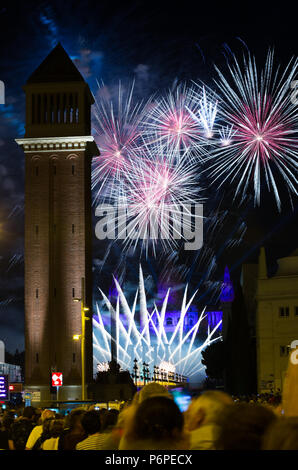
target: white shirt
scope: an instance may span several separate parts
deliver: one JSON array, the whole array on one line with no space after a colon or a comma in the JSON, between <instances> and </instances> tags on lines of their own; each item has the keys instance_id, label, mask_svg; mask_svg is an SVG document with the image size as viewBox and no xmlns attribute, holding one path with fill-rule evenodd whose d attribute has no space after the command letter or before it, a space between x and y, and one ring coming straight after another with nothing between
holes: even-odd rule
<instances>
[{"instance_id":1,"label":"white shirt","mask_svg":"<svg viewBox=\"0 0 298 470\"><path fill-rule=\"evenodd\" d=\"M102 449L103 445L104 444L106 440L108 435L105 433L99 434L101 433L97 433L87 437L87 438L80 442L76 445L76 450L97 450Z\"/></svg>"}]
</instances>

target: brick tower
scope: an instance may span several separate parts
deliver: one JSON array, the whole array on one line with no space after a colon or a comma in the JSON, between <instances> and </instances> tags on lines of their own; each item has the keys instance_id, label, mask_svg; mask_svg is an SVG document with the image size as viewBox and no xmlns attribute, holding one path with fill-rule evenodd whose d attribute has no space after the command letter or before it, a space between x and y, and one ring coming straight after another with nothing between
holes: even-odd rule
<instances>
[{"instance_id":1,"label":"brick tower","mask_svg":"<svg viewBox=\"0 0 298 470\"><path fill-rule=\"evenodd\" d=\"M25 153L25 361L25 386L27 390L40 390L41 402L50 399L50 379L52 371L63 372L63 386L59 391L59 399L69 400L81 397L81 341L73 341L73 335L81 335L81 303L73 300L79 298L92 310L92 296L91 175L91 159L100 153L91 135L91 106L94 102L90 89L62 46L58 44L28 79L24 88L26 95L26 132L24 138L16 140ZM92 320L86 322L85 343L86 369L86 384L92 377ZM82 290L82 279L85 286Z\"/></svg>"}]
</instances>

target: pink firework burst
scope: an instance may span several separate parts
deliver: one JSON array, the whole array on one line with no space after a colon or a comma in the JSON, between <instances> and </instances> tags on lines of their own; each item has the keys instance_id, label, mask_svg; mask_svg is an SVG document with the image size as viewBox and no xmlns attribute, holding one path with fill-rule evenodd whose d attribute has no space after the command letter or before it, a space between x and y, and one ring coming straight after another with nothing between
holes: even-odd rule
<instances>
[{"instance_id":1,"label":"pink firework burst","mask_svg":"<svg viewBox=\"0 0 298 470\"><path fill-rule=\"evenodd\" d=\"M146 140L151 144L163 145L166 149L169 145L183 151L198 150L197 146L202 137L202 130L199 122L195 117L200 105L193 98L192 88L188 87L184 84L176 87L174 91L170 91L166 96L160 98L149 111L148 116L144 124L143 132Z\"/></svg>"},{"instance_id":2,"label":"pink firework burst","mask_svg":"<svg viewBox=\"0 0 298 470\"><path fill-rule=\"evenodd\" d=\"M133 174L123 187L123 191L130 219L127 238L125 243L127 247L136 244L140 239L147 252L150 243L155 253L155 248L158 238L162 241L164 250L177 245L177 240L183 238L179 232L182 212L190 216L191 208L202 201L200 193L198 172L196 167L189 158L186 151L182 156L180 151L170 146L165 150L162 144L152 147L144 144L143 151L147 157L141 159L141 164L134 166ZM190 217L184 217L190 221L185 223L185 231L191 231L191 225Z\"/></svg>"},{"instance_id":3,"label":"pink firework burst","mask_svg":"<svg viewBox=\"0 0 298 470\"><path fill-rule=\"evenodd\" d=\"M144 109L141 103L137 104L133 104L133 97L134 83L126 93L120 83L118 90L117 97L112 99L107 88L103 86L99 90L94 115L95 140L100 150L100 156L93 159L92 180L92 189L96 189L95 202L99 198L108 194L108 197L114 191L116 186L121 185L126 177L130 172L133 164L131 160L131 151L138 147L140 135L140 124L142 120Z\"/></svg>"},{"instance_id":4,"label":"pink firework burst","mask_svg":"<svg viewBox=\"0 0 298 470\"><path fill-rule=\"evenodd\" d=\"M282 154L284 147L293 148L297 145L295 141L288 138L293 132L282 119L282 109L278 109L272 110L271 97L264 98L262 103L253 103L251 109L245 104L242 116L234 116L234 125L236 129L236 140L249 154L262 162L262 164L266 164L266 160L277 158Z\"/></svg>"},{"instance_id":5,"label":"pink firework burst","mask_svg":"<svg viewBox=\"0 0 298 470\"><path fill-rule=\"evenodd\" d=\"M273 190L278 209L281 210L281 201L278 187L284 179L289 193L298 194L297 187L298 153L298 125L297 108L291 99L291 85L298 71L298 60L293 60L289 63L284 72L280 74L279 70L273 75L273 53L269 51L264 70L259 76L255 60L251 56L245 61L243 71L235 58L233 66L229 66L232 84L218 71L220 80L216 82L224 98L221 104L222 116L229 130L229 136L225 140L221 134L222 145L218 148L214 148L209 158L211 163L208 169L215 182L220 181L220 185L227 181L231 183L236 182L235 197L240 196L241 200L245 199L249 191L250 182L253 182L254 200L256 205L260 205L261 191L264 181L269 191Z\"/></svg>"}]
</instances>

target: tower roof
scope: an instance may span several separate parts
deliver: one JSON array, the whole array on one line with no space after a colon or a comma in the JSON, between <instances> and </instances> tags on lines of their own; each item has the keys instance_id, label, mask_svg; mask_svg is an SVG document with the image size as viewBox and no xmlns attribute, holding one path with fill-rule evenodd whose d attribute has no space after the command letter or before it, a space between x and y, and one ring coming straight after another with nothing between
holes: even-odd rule
<instances>
[{"instance_id":1,"label":"tower roof","mask_svg":"<svg viewBox=\"0 0 298 470\"><path fill-rule=\"evenodd\" d=\"M282 258L277 259L278 265L278 269L275 275L278 276L289 276L293 275L297 276L298 272L298 249L295 249L294 251L287 256Z\"/></svg>"},{"instance_id":2,"label":"tower roof","mask_svg":"<svg viewBox=\"0 0 298 470\"><path fill-rule=\"evenodd\" d=\"M49 54L31 75L26 83L29 84L47 82L69 82L78 81L85 82L81 74L72 61L60 43L58 44Z\"/></svg>"},{"instance_id":3,"label":"tower roof","mask_svg":"<svg viewBox=\"0 0 298 470\"><path fill-rule=\"evenodd\" d=\"M223 302L233 302L235 296L234 294L234 290L232 280L231 281L229 270L227 266L225 268L224 275L224 279L222 284L222 288L220 297L220 301Z\"/></svg>"}]
</instances>

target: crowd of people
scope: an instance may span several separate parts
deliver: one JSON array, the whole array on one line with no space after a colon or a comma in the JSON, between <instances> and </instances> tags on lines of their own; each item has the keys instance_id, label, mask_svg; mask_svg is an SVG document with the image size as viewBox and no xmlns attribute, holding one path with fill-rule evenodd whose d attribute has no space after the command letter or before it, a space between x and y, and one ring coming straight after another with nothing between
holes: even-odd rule
<instances>
[{"instance_id":1,"label":"crowd of people","mask_svg":"<svg viewBox=\"0 0 298 470\"><path fill-rule=\"evenodd\" d=\"M122 410L95 409L94 404L87 409L77 407L65 416L48 409L41 410L30 406L25 407L20 416L13 410L6 410L1 417L0 442L0 449L7 450L165 450L298 450L298 416L284 416L279 394L248 397L233 397L221 391L215 390L206 391L193 398L186 411L181 412L168 389L157 383L151 383L144 386Z\"/></svg>"}]
</instances>

